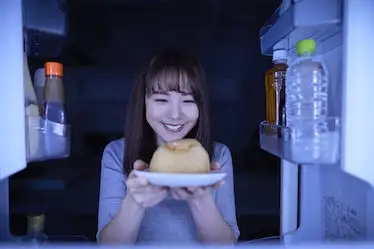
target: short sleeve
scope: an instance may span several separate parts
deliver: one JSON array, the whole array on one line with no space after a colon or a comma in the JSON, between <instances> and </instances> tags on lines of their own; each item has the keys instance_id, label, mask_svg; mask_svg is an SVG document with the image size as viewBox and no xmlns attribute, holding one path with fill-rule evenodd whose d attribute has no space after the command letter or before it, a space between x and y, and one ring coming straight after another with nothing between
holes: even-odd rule
<instances>
[{"instance_id":1,"label":"short sleeve","mask_svg":"<svg viewBox=\"0 0 374 249\"><path fill-rule=\"evenodd\" d=\"M236 212L235 198L234 187L234 181L232 160L231 153L229 149L226 145L220 144L216 144L215 149L214 162L218 162L221 166L220 172L227 174L225 180L225 184L218 189L216 191L215 201L217 206L220 211L223 218L226 222L233 230L236 240L238 240L240 233L237 223Z\"/></svg>"},{"instance_id":2,"label":"short sleeve","mask_svg":"<svg viewBox=\"0 0 374 249\"><path fill-rule=\"evenodd\" d=\"M102 158L101 168L100 189L99 204L98 219L98 223L97 240L99 240L99 234L104 227L112 220L117 213L119 209L122 200L126 194L126 184L125 186L126 177L123 170L122 164L123 160L124 142L119 140L110 143L105 147Z\"/></svg>"}]
</instances>

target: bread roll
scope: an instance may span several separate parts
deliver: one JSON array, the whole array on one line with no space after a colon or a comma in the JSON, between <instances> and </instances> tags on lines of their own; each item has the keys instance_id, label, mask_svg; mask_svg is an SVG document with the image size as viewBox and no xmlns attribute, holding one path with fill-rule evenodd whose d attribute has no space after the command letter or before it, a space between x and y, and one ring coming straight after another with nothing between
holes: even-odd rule
<instances>
[{"instance_id":1,"label":"bread roll","mask_svg":"<svg viewBox=\"0 0 374 249\"><path fill-rule=\"evenodd\" d=\"M210 162L208 154L204 148L197 140L193 139L184 139L176 141L170 142L160 146L158 148L153 155L150 164L150 172L169 173L208 173L210 170Z\"/></svg>"}]
</instances>

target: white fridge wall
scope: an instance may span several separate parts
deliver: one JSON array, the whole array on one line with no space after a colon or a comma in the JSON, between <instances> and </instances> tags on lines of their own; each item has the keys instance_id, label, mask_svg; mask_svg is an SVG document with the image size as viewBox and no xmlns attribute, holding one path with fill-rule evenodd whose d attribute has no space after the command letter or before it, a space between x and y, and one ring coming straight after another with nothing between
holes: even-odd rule
<instances>
[{"instance_id":1,"label":"white fridge wall","mask_svg":"<svg viewBox=\"0 0 374 249\"><path fill-rule=\"evenodd\" d=\"M374 1L370 0L345 0L344 47L344 66L342 71L343 79L343 93L342 95L344 99L342 107L343 117L343 136L342 147L343 151L341 167L344 171L357 178L370 184L366 189L356 188L357 195L365 197L367 203L361 203L366 206L365 226L366 230L366 237L372 241L374 238L374 200L373 196L374 176L374 169L373 165L374 159L374 132L373 125L374 121L373 98L374 86L372 77L374 52L373 48L374 34L372 26L374 22Z\"/></svg>"},{"instance_id":2,"label":"white fridge wall","mask_svg":"<svg viewBox=\"0 0 374 249\"><path fill-rule=\"evenodd\" d=\"M282 159L281 168L281 197L280 204L281 224L280 233L283 235L294 232L297 228L298 216L298 198L299 192L298 188L299 180L299 166Z\"/></svg>"},{"instance_id":3,"label":"white fridge wall","mask_svg":"<svg viewBox=\"0 0 374 249\"><path fill-rule=\"evenodd\" d=\"M345 173L339 167L339 165L331 166L302 166L300 215L301 213L300 228L293 234L285 237L286 243L293 243L310 241L331 240L339 240L343 239L352 240L360 240L372 238L373 232L367 229L370 221L372 221L370 211L373 206L373 190L369 184Z\"/></svg>"},{"instance_id":4,"label":"white fridge wall","mask_svg":"<svg viewBox=\"0 0 374 249\"><path fill-rule=\"evenodd\" d=\"M25 125L24 113L23 64L23 56L22 51L23 43L22 20L22 0L0 0L0 32L2 35L0 41L0 80L1 84L0 97L0 115L1 119L0 124L0 217L0 241L4 241L10 238L9 227L9 198L8 181L7 177L25 168L26 166Z\"/></svg>"},{"instance_id":5,"label":"white fridge wall","mask_svg":"<svg viewBox=\"0 0 374 249\"><path fill-rule=\"evenodd\" d=\"M23 42L22 19L22 0L0 0L0 31L1 35L0 44L0 80L1 84L0 99L1 103L0 108L0 115L1 119L0 126L0 180L9 176L25 168L26 166L25 126L24 108L23 65L23 56L22 52Z\"/></svg>"}]
</instances>

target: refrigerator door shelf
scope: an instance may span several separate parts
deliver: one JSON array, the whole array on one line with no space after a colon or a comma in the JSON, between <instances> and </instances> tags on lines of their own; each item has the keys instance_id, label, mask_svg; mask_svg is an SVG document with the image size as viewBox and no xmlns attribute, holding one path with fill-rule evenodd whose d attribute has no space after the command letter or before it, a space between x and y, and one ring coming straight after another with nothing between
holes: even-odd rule
<instances>
[{"instance_id":1,"label":"refrigerator door shelf","mask_svg":"<svg viewBox=\"0 0 374 249\"><path fill-rule=\"evenodd\" d=\"M27 162L33 162L64 158L69 157L70 153L70 126L53 122L39 117L26 117L26 136Z\"/></svg>"},{"instance_id":2,"label":"refrigerator door shelf","mask_svg":"<svg viewBox=\"0 0 374 249\"><path fill-rule=\"evenodd\" d=\"M262 54L265 55L272 56L273 48L280 40L286 39L283 49L294 50L296 43L300 40L310 38L317 40L318 44L328 41L328 46L323 46L318 52L323 54L335 47L339 46L341 44L342 18L342 0L302 0L292 5L284 12L281 15L279 8L260 30L261 50ZM330 39L337 36L340 38L334 39Z\"/></svg>"},{"instance_id":3,"label":"refrigerator door shelf","mask_svg":"<svg viewBox=\"0 0 374 249\"><path fill-rule=\"evenodd\" d=\"M321 123L317 123L313 120L302 122L314 130L324 129L323 135L305 136L296 128L274 125L269 124L264 121L260 123L260 145L262 149L278 157L295 164L312 165L320 165L335 164L339 161L340 153L340 118L330 117L324 122L321 128Z\"/></svg>"}]
</instances>

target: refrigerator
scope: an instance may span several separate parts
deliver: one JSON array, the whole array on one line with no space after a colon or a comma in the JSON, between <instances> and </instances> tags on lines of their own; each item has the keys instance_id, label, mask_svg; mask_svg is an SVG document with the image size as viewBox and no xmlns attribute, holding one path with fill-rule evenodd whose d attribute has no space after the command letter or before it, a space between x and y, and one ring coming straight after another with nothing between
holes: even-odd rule
<instances>
[{"instance_id":1,"label":"refrigerator","mask_svg":"<svg viewBox=\"0 0 374 249\"><path fill-rule=\"evenodd\" d=\"M371 74L374 52L371 48L374 38L373 26L374 20L374 0L284 0L280 7L263 27L260 32L261 50L264 56L271 56L274 49L284 48L289 51L289 64L295 59L295 43L301 39L310 38L317 40L317 52L327 66L329 73L329 115L333 123L332 129L338 132L340 138L332 142L336 156L331 160L301 161L294 157L287 147L283 135L287 127L275 127L275 136L261 123L260 128L261 148L281 158L281 232L284 244L342 240L371 240L374 236L374 201L374 130L371 126L374 122L374 80ZM12 240L9 230L9 200L8 177L24 169L27 165L27 134L25 130L25 111L23 77L23 58L22 49L23 39L22 0L1 0L0 5L0 31L2 35L0 41L0 79L2 88L0 92L0 222L0 241Z\"/></svg>"},{"instance_id":2,"label":"refrigerator","mask_svg":"<svg viewBox=\"0 0 374 249\"><path fill-rule=\"evenodd\" d=\"M13 240L9 230L9 177L26 168L28 162L39 161L66 157L70 154L69 125L55 123L42 119L35 93L29 89L33 89L26 54L28 50L27 42L28 34L38 35L44 39L33 40L35 47L40 45L58 47L57 37L63 36L66 28L62 6L64 1L16 0L1 0L0 5L0 30L1 34L0 45L0 80L2 89L0 91L0 197L0 242ZM46 41L45 37L40 36L44 32L50 34L51 39ZM57 50L48 48L42 50L50 52ZM37 54L38 50L33 49L33 55Z\"/></svg>"},{"instance_id":3,"label":"refrigerator","mask_svg":"<svg viewBox=\"0 0 374 249\"><path fill-rule=\"evenodd\" d=\"M289 143L287 127L267 127L262 123L260 127L260 142L263 149L281 158L281 234L286 244L301 243L313 241L355 241L370 240L374 238L374 190L374 175L373 160L374 132L370 125L374 118L374 111L371 104L374 81L370 75L371 63L374 53L369 47L374 38L371 26L374 20L374 0L284 0L281 6L260 31L261 51L263 55L270 56L275 49L287 49L289 53L288 65L295 60L296 43L303 39L316 39L317 54L324 62L329 73L329 119L331 131L338 131L339 137L329 141L331 147L328 151L329 157L318 157L313 160L297 157Z\"/></svg>"}]
</instances>

